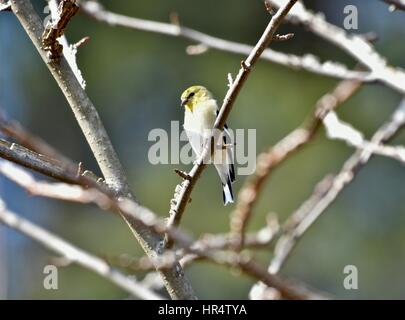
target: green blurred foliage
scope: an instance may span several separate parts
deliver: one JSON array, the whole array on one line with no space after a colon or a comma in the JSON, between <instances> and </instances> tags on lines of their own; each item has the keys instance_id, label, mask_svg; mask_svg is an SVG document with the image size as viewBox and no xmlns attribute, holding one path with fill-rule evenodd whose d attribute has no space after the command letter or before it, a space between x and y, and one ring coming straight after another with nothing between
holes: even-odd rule
<instances>
[{"instance_id":1,"label":"green blurred foliage","mask_svg":"<svg viewBox=\"0 0 405 320\"><path fill-rule=\"evenodd\" d=\"M180 178L172 170L178 167L187 170L189 166L167 165L152 166L148 161L147 152L152 143L147 140L149 131L155 128L170 129L170 120L182 121L182 111L179 105L179 95L189 84L207 85L220 102L226 92L228 72L236 75L242 56L212 50L197 56L186 55L185 48L192 43L187 40L103 25L79 13L69 24L67 38L74 43L86 35L92 39L78 51L78 63L87 82L87 92L97 107L130 178L130 183L138 200L162 216L166 216L174 189ZM401 272L405 266L404 253L405 227L403 202L405 179L403 167L391 160L376 158L359 175L303 238L282 272L342 298L404 298L405 284ZM0 32L0 43L12 63L10 73L13 77L7 88L19 97L17 101L7 100L5 90L0 92L0 103L7 106L10 114L67 155L97 172L97 166L64 98L27 37L11 14L1 14L1 28L11 33L11 38ZM290 69L261 61L254 70L236 102L228 122L234 128L257 129L257 153L265 150L297 126L312 110L317 99L336 84L337 80ZM167 22L171 13L176 11L182 24L212 35L251 44L255 43L269 19L260 1L235 0L231 1L100 1L110 10L131 16ZM9 187L12 202L30 218L37 221L74 243L100 256L117 256L123 253L139 256L142 252L124 223L114 215L102 213L97 208L30 198L20 190ZM314 186L325 174L337 172L344 161L353 151L341 142L327 140L322 130L312 143L276 170L269 180L255 210L250 230L255 230L263 225L267 213L275 211L282 221L311 194ZM43 268L53 254L26 240L23 244L9 246L19 267L10 273L11 298L71 299L76 298L127 298L126 294L99 277L74 265L59 269L59 291L47 291L42 288ZM404 48L398 40L404 37L404 13L389 13L385 4L374 0L372 5L363 1L305 1L310 8L323 11L331 22L341 25L343 20L343 7L351 2L359 6L360 32L376 31L379 37L375 47L395 65L405 66ZM196 186L182 224L183 228L196 236L204 233L227 232L231 207L223 207L219 182L214 169L208 168ZM370 136L395 108L401 98L398 94L378 84L369 84L339 110L339 115ZM199 298L245 298L253 280L235 272L207 263L197 263L187 271ZM356 63L344 53L299 27L284 24L279 32L296 32L292 41L271 44L274 49L298 54L313 53L324 59L338 60L353 67ZM343 288L343 267L351 263L359 268L359 290L348 291ZM270 250L260 253L260 258L265 264L272 255ZM236 195L246 177L239 176L235 186ZM8 241L23 241L23 237L12 235ZM46 2L38 1L37 6L39 13ZM404 144L403 133L394 142Z\"/></svg>"}]
</instances>

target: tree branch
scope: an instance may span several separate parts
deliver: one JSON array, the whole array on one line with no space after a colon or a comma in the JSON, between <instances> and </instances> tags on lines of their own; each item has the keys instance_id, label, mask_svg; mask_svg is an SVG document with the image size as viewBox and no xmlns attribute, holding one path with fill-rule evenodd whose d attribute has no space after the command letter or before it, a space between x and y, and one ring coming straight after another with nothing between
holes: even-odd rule
<instances>
[{"instance_id":1,"label":"tree branch","mask_svg":"<svg viewBox=\"0 0 405 320\"><path fill-rule=\"evenodd\" d=\"M6 136L10 138L14 141L26 148L37 153L44 155L50 158L58 160L66 166L74 166L74 162L53 147L49 145L46 141L30 132L25 128L18 122L14 120L7 119L0 108L0 131Z\"/></svg>"},{"instance_id":2,"label":"tree branch","mask_svg":"<svg viewBox=\"0 0 405 320\"><path fill-rule=\"evenodd\" d=\"M246 248L253 249L269 249L275 237L279 232L279 224L274 217L269 218L266 226L256 232L249 233L246 238ZM225 253L233 250L233 239L231 234L227 233L228 234L205 234L198 240L193 243L191 247L192 250L205 251L221 251ZM144 257L140 258L123 254L119 256L113 256L107 259L111 264L121 267L127 268L133 271L150 271L154 270L154 265L148 258ZM174 251L167 251L159 257L159 267L164 268L172 265L174 261L179 260L183 268L196 261L206 261L206 259L197 254L189 253L183 249L178 249Z\"/></svg>"},{"instance_id":3,"label":"tree branch","mask_svg":"<svg viewBox=\"0 0 405 320\"><path fill-rule=\"evenodd\" d=\"M307 9L300 1L286 18L294 22L298 22L304 25L315 34L321 37L345 51L363 65L370 69L371 75L377 80L387 85L400 93L405 94L405 71L400 68L395 68L389 65L384 57L377 53L372 45L361 36L354 34L349 34L344 30L334 25L327 22L322 14L315 14ZM288 0L265 0L278 7L285 5Z\"/></svg>"},{"instance_id":4,"label":"tree branch","mask_svg":"<svg viewBox=\"0 0 405 320\"><path fill-rule=\"evenodd\" d=\"M277 29L288 12L298 0L291 0L273 16L256 45L250 53L246 60L241 63L241 67L238 74L227 92L215 122L214 126L214 130L223 130L223 127L237 97L251 70L265 49L270 44ZM188 174L190 179L185 180L181 183L180 187L176 187L176 191L175 196L171 203L168 224L170 226L178 226L186 206L189 201L191 193L196 183L204 169L214 149L208 146L217 144L213 136L207 142L201 155L194 166ZM167 247L170 247L170 242Z\"/></svg>"},{"instance_id":5,"label":"tree branch","mask_svg":"<svg viewBox=\"0 0 405 320\"><path fill-rule=\"evenodd\" d=\"M265 183L265 182L274 170L302 147L310 142L318 131L321 126L322 120L329 110L333 110L342 104L359 90L361 86L361 82L353 80L347 80L340 82L333 91L322 96L316 104L314 110L304 123L287 135L267 151L260 154L257 158L257 162L256 169L253 175L249 177L241 189L238 196L238 201L236 207L230 216L230 228L235 238L236 249L243 248L246 229L251 217L254 206L258 200Z\"/></svg>"},{"instance_id":6,"label":"tree branch","mask_svg":"<svg viewBox=\"0 0 405 320\"><path fill-rule=\"evenodd\" d=\"M56 39L61 46L62 46L64 55L76 77L84 90L86 86L86 83L79 68L77 64L76 58L77 50L80 44L82 44L89 40L89 37L86 37L79 41L79 44L69 45L66 37L63 33L60 37ZM63 3L67 1L59 2L59 6L57 0L48 0L48 3L50 10L52 18L47 24L46 29L53 28L54 25L57 24L57 21L64 20L62 17L64 11L67 11L63 7L72 8L79 8L77 5L77 1L71 5L67 5Z\"/></svg>"},{"instance_id":7,"label":"tree branch","mask_svg":"<svg viewBox=\"0 0 405 320\"><path fill-rule=\"evenodd\" d=\"M110 267L105 261L82 250L76 247L57 236L27 220L12 212L6 209L5 204L0 197L0 221L9 227L14 229L23 234L38 242L47 248L59 254L73 262L100 275L122 289L135 296L144 299L160 300L162 297L142 285L133 279Z\"/></svg>"},{"instance_id":8,"label":"tree branch","mask_svg":"<svg viewBox=\"0 0 405 320\"><path fill-rule=\"evenodd\" d=\"M309 299L319 294L306 290L304 293L299 286L289 280L269 274L261 267L249 256L245 254L239 254L232 251L213 250L209 250L200 242L196 242L181 231L175 228L168 229L164 220L156 217L157 216L145 208L140 208L133 200L126 198L121 198L119 201L96 189L84 189L80 186L77 186L60 183L54 184L36 180L27 172L4 160L0 161L0 173L16 183L34 195L82 203L94 203L104 210L113 210L122 212L131 217L139 223L159 234L165 233L178 244L182 251L181 256L188 254L194 255L198 257L229 268L236 268L257 280L263 281L266 285L276 288L285 298L292 299ZM161 254L149 258L156 269L160 272L164 274L165 270L170 270L178 264L177 252L168 250Z\"/></svg>"},{"instance_id":9,"label":"tree branch","mask_svg":"<svg viewBox=\"0 0 405 320\"><path fill-rule=\"evenodd\" d=\"M30 1L17 0L13 0L11 4L12 10L27 33L61 89L67 100L74 114L99 165L107 184L114 189L117 195L131 196L130 189L123 169L95 107L77 79L75 74L70 67L64 56L61 57L60 61L53 61L49 59L46 51L42 48L41 39L44 30L42 22L37 14L34 10ZM192 288L185 276L180 266L176 265L172 269L161 272L165 285L172 298L179 299L191 299L195 298ZM153 257L159 253L161 241L160 237L131 216L127 216L122 212L122 216L148 256ZM138 209L144 211L146 209L138 205Z\"/></svg>"},{"instance_id":10,"label":"tree branch","mask_svg":"<svg viewBox=\"0 0 405 320\"><path fill-rule=\"evenodd\" d=\"M393 7L393 9L392 11L397 10L397 9L405 11L405 0L382 0L386 3ZM391 10L391 6L390 9Z\"/></svg>"},{"instance_id":11,"label":"tree branch","mask_svg":"<svg viewBox=\"0 0 405 320\"><path fill-rule=\"evenodd\" d=\"M60 63L50 60L42 46L41 40L44 29L41 21L29 1L16 0L12 2L12 10L15 14L33 43L55 79L66 98L78 122L108 184L115 188L117 193L128 194L130 193L124 172L109 138L95 107L77 80L75 75L64 57L61 57Z\"/></svg>"},{"instance_id":12,"label":"tree branch","mask_svg":"<svg viewBox=\"0 0 405 320\"><path fill-rule=\"evenodd\" d=\"M0 12L7 11L11 11L11 4L9 2L3 3L0 2Z\"/></svg>"},{"instance_id":13,"label":"tree branch","mask_svg":"<svg viewBox=\"0 0 405 320\"><path fill-rule=\"evenodd\" d=\"M206 51L207 48L243 55L247 55L253 50L252 46L218 38L181 25L177 23L165 23L131 17L111 12L103 8L101 4L95 1L80 1L80 6L83 12L93 19L111 26L119 26L132 29L161 34L174 37L178 37L197 42L199 47L194 46L192 50L188 50L189 54L197 54ZM261 55L261 59L265 60L298 70L304 70L313 73L334 78L351 79L358 79L364 82L373 82L375 80L371 74L367 72L348 70L347 67L337 62L328 61L321 63L319 58L311 54L308 54L302 57L291 54L286 54L266 48Z\"/></svg>"},{"instance_id":14,"label":"tree branch","mask_svg":"<svg viewBox=\"0 0 405 320\"><path fill-rule=\"evenodd\" d=\"M37 153L30 150L15 143L11 143L0 138L0 156L3 158L46 175L64 182L78 184L85 186L93 186L97 181L87 179L79 170L79 166L71 164L67 166L63 164L59 161Z\"/></svg>"},{"instance_id":15,"label":"tree branch","mask_svg":"<svg viewBox=\"0 0 405 320\"><path fill-rule=\"evenodd\" d=\"M43 47L48 53L50 60L58 60L60 57L63 50L63 46L58 42L58 38L62 37L64 33L68 23L72 17L76 14L79 8L77 5L75 0L62 0L57 8L54 8L53 12L53 19L48 22L43 33L42 38L42 43ZM56 5L58 4L55 2L51 1L51 4Z\"/></svg>"},{"instance_id":16,"label":"tree branch","mask_svg":"<svg viewBox=\"0 0 405 320\"><path fill-rule=\"evenodd\" d=\"M370 141L366 140L363 133L358 130L349 124L341 120L334 111L330 111L323 119L323 123L325 127L328 138L340 140L344 141L348 145L356 148L360 150L368 151L374 154L394 159L404 164L405 164L405 148L399 145L397 146L385 145L380 143L376 144Z\"/></svg>"},{"instance_id":17,"label":"tree branch","mask_svg":"<svg viewBox=\"0 0 405 320\"><path fill-rule=\"evenodd\" d=\"M278 272L302 236L334 201L343 189L352 182L359 170L369 161L373 154L367 150L358 150L345 162L341 170L332 180L328 178L316 188L314 192L308 200L293 213L283 226L285 231L276 244L274 257L269 267L269 272L273 274ZM380 144L393 138L400 129L405 126L405 98L401 103L389 121L380 128L373 136L371 140L374 144Z\"/></svg>"}]
</instances>

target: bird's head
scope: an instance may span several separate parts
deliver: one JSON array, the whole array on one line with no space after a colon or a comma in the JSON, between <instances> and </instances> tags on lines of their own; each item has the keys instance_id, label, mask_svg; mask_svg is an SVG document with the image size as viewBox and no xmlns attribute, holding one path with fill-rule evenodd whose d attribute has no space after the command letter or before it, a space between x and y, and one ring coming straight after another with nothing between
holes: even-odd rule
<instances>
[{"instance_id":1,"label":"bird's head","mask_svg":"<svg viewBox=\"0 0 405 320\"><path fill-rule=\"evenodd\" d=\"M201 86L191 86L182 93L181 98L181 106L187 108L192 112L199 103L212 99L212 95L205 87Z\"/></svg>"}]
</instances>

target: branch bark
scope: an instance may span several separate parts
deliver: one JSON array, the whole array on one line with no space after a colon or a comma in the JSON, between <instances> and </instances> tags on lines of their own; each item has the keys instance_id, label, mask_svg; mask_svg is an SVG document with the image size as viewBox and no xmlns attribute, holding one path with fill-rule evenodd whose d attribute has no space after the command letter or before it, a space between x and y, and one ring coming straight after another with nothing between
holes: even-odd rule
<instances>
[{"instance_id":1,"label":"branch bark","mask_svg":"<svg viewBox=\"0 0 405 320\"><path fill-rule=\"evenodd\" d=\"M12 228L38 242L47 248L61 255L71 261L98 274L134 296L143 299L159 300L163 298L142 285L133 279L110 267L105 261L78 248L59 237L31 222L21 217L15 213L7 209L2 199L0 197L0 221L9 227Z\"/></svg>"},{"instance_id":2,"label":"branch bark","mask_svg":"<svg viewBox=\"0 0 405 320\"><path fill-rule=\"evenodd\" d=\"M298 242L303 235L335 200L344 188L352 182L358 172L370 159L373 155L369 150L358 150L345 162L341 170L333 179L327 178L323 180L324 182L317 187L311 197L298 208L282 226L285 231L276 244L274 256L269 267L269 272L274 274L279 271ZM405 126L405 98L401 103L389 121L382 126L377 131L373 136L371 140L374 144L382 143L391 139L397 134L399 130Z\"/></svg>"},{"instance_id":3,"label":"branch bark","mask_svg":"<svg viewBox=\"0 0 405 320\"><path fill-rule=\"evenodd\" d=\"M177 23L165 23L131 17L111 12L105 9L100 3L93 1L81 1L80 6L83 12L97 21L113 26L119 26L135 30L139 30L156 33L168 36L179 37L199 43L188 51L190 55L205 52L207 48L244 55L248 55L253 50L252 46L215 37L181 25ZM358 79L364 82L371 82L376 81L369 72L350 70L345 66L337 62L327 61L321 63L319 58L311 54L307 54L301 57L296 55L283 53L266 48L261 55L261 59L265 60L298 70L303 70L320 75L344 79Z\"/></svg>"},{"instance_id":4,"label":"branch bark","mask_svg":"<svg viewBox=\"0 0 405 320\"><path fill-rule=\"evenodd\" d=\"M299 2L290 13L286 19L305 25L310 31L345 51L363 65L370 69L372 77L404 95L405 93L405 71L400 68L395 68L389 65L386 59L379 54L369 42L359 35L353 34L348 34L345 30L334 25L326 21L323 15L314 13L306 9L302 2ZM287 0L266 0L277 7L284 6Z\"/></svg>"},{"instance_id":5,"label":"branch bark","mask_svg":"<svg viewBox=\"0 0 405 320\"><path fill-rule=\"evenodd\" d=\"M14 120L7 119L2 110L0 108L0 130L3 134L24 147L29 149L35 152L49 157L55 159L59 160L67 166L73 166L73 161L65 156L39 137L30 132L25 128L18 122Z\"/></svg>"},{"instance_id":6,"label":"branch bark","mask_svg":"<svg viewBox=\"0 0 405 320\"><path fill-rule=\"evenodd\" d=\"M96 189L85 189L80 186L75 186L63 183L58 184L35 180L28 172L4 160L0 160L0 173L16 183L33 195L68 201L83 203L93 203L105 210L109 210L114 209L122 212L136 220L143 225L158 233L167 233L175 240L184 253L189 253L198 257L229 268L236 268L257 280L263 281L266 285L276 288L285 298L292 299L310 299L308 295L310 291L303 292L300 287L281 277L268 274L265 269L261 267L249 256L236 253L232 251L208 250L204 247L200 247L198 243L176 228L168 229L164 220L158 218L151 212L146 209L140 210L139 206L130 199L125 199L117 200L102 192ZM155 268L163 274L166 269L170 270L178 264L177 260L176 252L169 250L160 255L150 258Z\"/></svg>"},{"instance_id":7,"label":"branch bark","mask_svg":"<svg viewBox=\"0 0 405 320\"><path fill-rule=\"evenodd\" d=\"M52 61L48 56L41 43L42 35L44 30L42 22L32 6L31 1L17 0L13 0L11 3L12 10L17 17L25 31L28 35L65 96L73 112L78 123L81 128L103 174L107 184L115 191L118 196L132 197L125 173L95 107L80 84L71 68L63 55L59 61ZM161 272L165 285L171 297L175 299L194 299L195 297L191 286L185 276L179 264L169 270L165 270ZM160 253L162 240L160 236L154 233L148 228L130 216L125 216L123 213L122 216L141 245L146 254L152 258ZM140 211L142 207L138 205Z\"/></svg>"},{"instance_id":8,"label":"branch bark","mask_svg":"<svg viewBox=\"0 0 405 320\"><path fill-rule=\"evenodd\" d=\"M253 175L249 177L241 189L238 196L238 201L234 210L231 214L230 225L231 232L234 234L236 248L240 250L244 245L246 229L250 220L254 206L258 200L265 183L274 170L288 159L291 155L310 142L318 131L321 126L322 120L329 110L333 110L342 104L358 91L361 86L361 82L353 80L345 80L338 84L334 90L321 97L316 104L314 110L303 124L291 132L272 147L258 156L256 169Z\"/></svg>"},{"instance_id":9,"label":"branch bark","mask_svg":"<svg viewBox=\"0 0 405 320\"><path fill-rule=\"evenodd\" d=\"M248 76L251 70L260 57L263 52L271 42L276 31L284 18L298 0L291 0L273 16L256 45L250 53L246 60L242 61L240 70L232 84L229 88L227 92L215 122L214 127L214 131L223 130L223 127L236 99ZM188 174L189 179L185 179L179 187L175 190L179 189L172 201L170 208L168 226L178 226L187 204L189 201L191 193L196 183L204 169L214 149L209 147L217 144L213 136L207 142L204 150L194 166ZM167 245L170 247L170 243Z\"/></svg>"}]
</instances>

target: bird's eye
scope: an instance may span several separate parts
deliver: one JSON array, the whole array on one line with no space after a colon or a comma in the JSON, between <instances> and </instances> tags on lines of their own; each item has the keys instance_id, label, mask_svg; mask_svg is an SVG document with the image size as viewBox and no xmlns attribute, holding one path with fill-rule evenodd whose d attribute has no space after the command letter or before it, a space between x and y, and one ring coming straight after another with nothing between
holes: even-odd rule
<instances>
[{"instance_id":1,"label":"bird's eye","mask_svg":"<svg viewBox=\"0 0 405 320\"><path fill-rule=\"evenodd\" d=\"M191 92L188 96L188 99L194 96L195 94L195 92Z\"/></svg>"}]
</instances>

